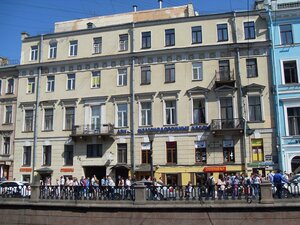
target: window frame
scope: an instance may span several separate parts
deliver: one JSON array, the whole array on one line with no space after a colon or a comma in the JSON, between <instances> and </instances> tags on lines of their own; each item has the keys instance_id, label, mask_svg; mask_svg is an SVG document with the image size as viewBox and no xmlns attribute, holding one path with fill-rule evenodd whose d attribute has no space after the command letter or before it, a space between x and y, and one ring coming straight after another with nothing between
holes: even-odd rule
<instances>
[{"instance_id":1,"label":"window frame","mask_svg":"<svg viewBox=\"0 0 300 225\"><path fill-rule=\"evenodd\" d=\"M192 62L192 81L203 81L203 62ZM195 69L197 72L197 76L195 79Z\"/></svg>"},{"instance_id":2,"label":"window frame","mask_svg":"<svg viewBox=\"0 0 300 225\"><path fill-rule=\"evenodd\" d=\"M293 45L294 43L293 31L293 27L292 24L281 24L280 26L279 24L280 40L281 45ZM284 30L283 32L282 28L285 27L286 27L288 26L291 28L288 30ZM284 37L283 39L283 35L284 33ZM290 37L287 36L290 35Z\"/></svg>"},{"instance_id":3,"label":"window frame","mask_svg":"<svg viewBox=\"0 0 300 225\"><path fill-rule=\"evenodd\" d=\"M67 79L66 90L69 91L75 90L76 80L76 74L74 73L70 73L68 74L67 75Z\"/></svg>"},{"instance_id":4,"label":"window frame","mask_svg":"<svg viewBox=\"0 0 300 225\"><path fill-rule=\"evenodd\" d=\"M24 117L23 132L33 132L34 128L34 116L35 114L34 109L28 108L30 109L25 109L24 112ZM31 111L32 113L32 115L27 115L26 117L26 112L28 112ZM30 123L28 123L29 126L27 126L27 121L29 121L29 118L31 118ZM31 129L28 129L29 128Z\"/></svg>"},{"instance_id":5,"label":"window frame","mask_svg":"<svg viewBox=\"0 0 300 225\"><path fill-rule=\"evenodd\" d=\"M167 100L163 100L164 104L164 125L176 125L177 123L177 100L175 99L169 99ZM167 106L167 102L168 103L170 102L175 104L174 106L172 103L172 106ZM171 117L169 117L170 122L168 124L168 115Z\"/></svg>"},{"instance_id":6,"label":"window frame","mask_svg":"<svg viewBox=\"0 0 300 225\"><path fill-rule=\"evenodd\" d=\"M176 77L175 64L165 64L165 83L174 83L176 81Z\"/></svg>"},{"instance_id":7,"label":"window frame","mask_svg":"<svg viewBox=\"0 0 300 225\"><path fill-rule=\"evenodd\" d=\"M93 54L101 54L102 52L102 37L94 37L93 40Z\"/></svg>"},{"instance_id":8,"label":"window frame","mask_svg":"<svg viewBox=\"0 0 300 225\"><path fill-rule=\"evenodd\" d=\"M256 38L255 23L254 21L247 21L243 23L244 27L244 34L245 40L249 40L254 39Z\"/></svg>"},{"instance_id":9,"label":"window frame","mask_svg":"<svg viewBox=\"0 0 300 225\"><path fill-rule=\"evenodd\" d=\"M197 125L202 124L206 124L207 122L207 112L206 114L207 109L206 102L206 98L204 97L194 97L196 98L192 98L192 124ZM205 121L201 122L203 119L199 119L199 123L195 121L195 101L203 101L204 111L204 120ZM200 107L196 109L201 109ZM202 108L203 110L203 107Z\"/></svg>"},{"instance_id":10,"label":"window frame","mask_svg":"<svg viewBox=\"0 0 300 225\"><path fill-rule=\"evenodd\" d=\"M141 49L147 49L151 48L151 31L143 31L145 32L141 32Z\"/></svg>"},{"instance_id":11,"label":"window frame","mask_svg":"<svg viewBox=\"0 0 300 225\"><path fill-rule=\"evenodd\" d=\"M78 54L78 40L71 40L69 43L69 56L72 57L77 56Z\"/></svg>"},{"instance_id":12,"label":"window frame","mask_svg":"<svg viewBox=\"0 0 300 225\"><path fill-rule=\"evenodd\" d=\"M37 61L38 60L38 56L39 46L38 45L35 45L31 46L31 48L30 61Z\"/></svg>"},{"instance_id":13,"label":"window frame","mask_svg":"<svg viewBox=\"0 0 300 225\"><path fill-rule=\"evenodd\" d=\"M54 75L51 75L47 76L47 79L46 92L54 92L55 90L55 77ZM53 78L53 80L48 79L50 78Z\"/></svg>"},{"instance_id":14,"label":"window frame","mask_svg":"<svg viewBox=\"0 0 300 225\"><path fill-rule=\"evenodd\" d=\"M151 84L151 67L149 66L142 66L141 69L141 85L147 85Z\"/></svg>"},{"instance_id":15,"label":"window frame","mask_svg":"<svg viewBox=\"0 0 300 225\"><path fill-rule=\"evenodd\" d=\"M97 89L101 87L101 71L97 70L98 71L92 71L91 74L91 88L93 89Z\"/></svg>"},{"instance_id":16,"label":"window frame","mask_svg":"<svg viewBox=\"0 0 300 225\"><path fill-rule=\"evenodd\" d=\"M57 42L53 42L49 43L49 59L55 59L57 56Z\"/></svg>"},{"instance_id":17,"label":"window frame","mask_svg":"<svg viewBox=\"0 0 300 225\"><path fill-rule=\"evenodd\" d=\"M129 35L127 34L120 34L119 37L119 51L128 51L129 47Z\"/></svg>"},{"instance_id":18,"label":"window frame","mask_svg":"<svg viewBox=\"0 0 300 225\"><path fill-rule=\"evenodd\" d=\"M193 26L192 28L191 26L192 36L192 44L201 44L202 42L202 26Z\"/></svg>"},{"instance_id":19,"label":"window frame","mask_svg":"<svg viewBox=\"0 0 300 225\"><path fill-rule=\"evenodd\" d=\"M178 153L177 142L175 141L167 141L166 144L166 160L167 164L177 164L178 162ZM171 145L173 143L175 146L176 147L172 146L168 146L168 144ZM171 158L169 157L170 155L171 157Z\"/></svg>"},{"instance_id":20,"label":"window frame","mask_svg":"<svg viewBox=\"0 0 300 225\"><path fill-rule=\"evenodd\" d=\"M52 162L52 146L50 145L43 145L42 163L42 166L51 166Z\"/></svg>"},{"instance_id":21,"label":"window frame","mask_svg":"<svg viewBox=\"0 0 300 225\"><path fill-rule=\"evenodd\" d=\"M247 78L251 78L258 77L258 70L257 59L255 58L248 58L250 59L246 59L246 66L247 74Z\"/></svg>"},{"instance_id":22,"label":"window frame","mask_svg":"<svg viewBox=\"0 0 300 225\"><path fill-rule=\"evenodd\" d=\"M263 112L262 108L263 110L261 95L257 94L256 95L252 94L247 96L248 108L248 122L262 122L263 120ZM250 104L250 100L251 98L255 98L259 99L259 104L256 103L256 102L251 105ZM251 113L250 113L252 109L253 106L254 108L254 113L255 111L254 120L251 119L250 116L251 118ZM257 109L258 111L257 107L259 107L259 111L260 115L256 115Z\"/></svg>"},{"instance_id":23,"label":"window frame","mask_svg":"<svg viewBox=\"0 0 300 225\"><path fill-rule=\"evenodd\" d=\"M44 108L43 125L43 131L53 131L54 129L54 108ZM48 114L47 116L47 112L52 112L52 114Z\"/></svg>"},{"instance_id":24,"label":"window frame","mask_svg":"<svg viewBox=\"0 0 300 225\"><path fill-rule=\"evenodd\" d=\"M29 166L27 167L31 166L31 158L32 150L32 146L23 146L23 155L22 162L22 166Z\"/></svg>"},{"instance_id":25,"label":"window frame","mask_svg":"<svg viewBox=\"0 0 300 225\"><path fill-rule=\"evenodd\" d=\"M4 123L7 124L12 124L13 122L13 109L12 105L6 105L5 108L5 114ZM9 112L8 108L8 106L11 110Z\"/></svg>"},{"instance_id":26,"label":"window frame","mask_svg":"<svg viewBox=\"0 0 300 225\"><path fill-rule=\"evenodd\" d=\"M86 147L86 158L101 158L103 155L103 145L101 144L87 144ZM90 146L90 150L89 148Z\"/></svg>"},{"instance_id":27,"label":"window frame","mask_svg":"<svg viewBox=\"0 0 300 225\"><path fill-rule=\"evenodd\" d=\"M128 103L126 102L121 102L116 104L116 121L117 127L128 127ZM126 109L124 110L120 110L119 107L121 106L125 106L126 104ZM118 122L121 121L121 124Z\"/></svg>"},{"instance_id":28,"label":"window frame","mask_svg":"<svg viewBox=\"0 0 300 225\"><path fill-rule=\"evenodd\" d=\"M297 123L297 131L294 129L293 128L294 132L293 133L291 132L290 121L290 117L296 118L294 117L300 117L300 115L295 115L289 116L289 109L293 109L294 110L299 108L299 112L300 110L300 105L287 105L289 106L285 106L285 115L287 127L289 129L286 129L287 136L295 136L300 135L300 121L298 125ZM293 124L294 125L295 125L295 118ZM293 126L294 127L295 129L295 126Z\"/></svg>"},{"instance_id":29,"label":"window frame","mask_svg":"<svg viewBox=\"0 0 300 225\"><path fill-rule=\"evenodd\" d=\"M127 86L128 78L127 68L122 68L124 69L118 69L117 85L118 87Z\"/></svg>"},{"instance_id":30,"label":"window frame","mask_svg":"<svg viewBox=\"0 0 300 225\"><path fill-rule=\"evenodd\" d=\"M207 162L207 151L206 142L204 141L195 141L195 163L198 164L206 164ZM198 161L197 158L200 158ZM196 156L201 156L199 157Z\"/></svg>"},{"instance_id":31,"label":"window frame","mask_svg":"<svg viewBox=\"0 0 300 225\"><path fill-rule=\"evenodd\" d=\"M36 83L35 77L29 77L31 78L27 78L27 94L34 94L35 92L35 81Z\"/></svg>"},{"instance_id":32,"label":"window frame","mask_svg":"<svg viewBox=\"0 0 300 225\"><path fill-rule=\"evenodd\" d=\"M72 130L74 125L75 125L75 106L65 106L64 109L64 130L67 131ZM70 123L72 124L68 125L67 126L69 118L67 118L68 115L72 115L72 118L70 118L72 122ZM67 114L67 110L69 109L72 108L73 110L73 114Z\"/></svg>"},{"instance_id":33,"label":"window frame","mask_svg":"<svg viewBox=\"0 0 300 225\"><path fill-rule=\"evenodd\" d=\"M175 29L173 28L169 28L171 29L165 29L165 47L175 46Z\"/></svg>"},{"instance_id":34,"label":"window frame","mask_svg":"<svg viewBox=\"0 0 300 225\"><path fill-rule=\"evenodd\" d=\"M118 143L117 146L117 163L122 164L127 164L128 160L127 153L128 155L128 152L127 143Z\"/></svg>"},{"instance_id":35,"label":"window frame","mask_svg":"<svg viewBox=\"0 0 300 225\"><path fill-rule=\"evenodd\" d=\"M10 155L11 153L11 137L7 136L3 136L3 155Z\"/></svg>"},{"instance_id":36,"label":"window frame","mask_svg":"<svg viewBox=\"0 0 300 225\"><path fill-rule=\"evenodd\" d=\"M74 145L64 145L64 166L73 166L74 162ZM71 156L73 157L70 157Z\"/></svg>"},{"instance_id":37,"label":"window frame","mask_svg":"<svg viewBox=\"0 0 300 225\"><path fill-rule=\"evenodd\" d=\"M6 90L6 94L14 94L14 87L15 85L14 78L8 78L7 81Z\"/></svg>"},{"instance_id":38,"label":"window frame","mask_svg":"<svg viewBox=\"0 0 300 225\"><path fill-rule=\"evenodd\" d=\"M139 103L140 109L140 126L151 126L152 124L152 101L143 101ZM150 102L150 108L143 108L143 104L149 104ZM142 122L146 121L145 122L145 123ZM142 119L145 118L144 120Z\"/></svg>"},{"instance_id":39,"label":"window frame","mask_svg":"<svg viewBox=\"0 0 300 225\"><path fill-rule=\"evenodd\" d=\"M289 60L283 60L281 61L282 73L282 83L285 84L289 85L290 84L298 84L300 83L299 72L300 74L299 69L300 69L298 65L298 60L296 59L291 59ZM284 66L287 64L289 64L293 62L295 66L294 70L295 72L293 79L294 80L296 81L294 82L286 82L286 76L289 75L285 73L285 72L288 68L290 72L292 68L291 67L287 68ZM291 76L290 74L289 76Z\"/></svg>"},{"instance_id":40,"label":"window frame","mask_svg":"<svg viewBox=\"0 0 300 225\"><path fill-rule=\"evenodd\" d=\"M229 40L228 33L228 25L227 23L223 23L221 24L217 24L217 36L218 42L224 42ZM225 27L220 27L223 26Z\"/></svg>"}]
</instances>

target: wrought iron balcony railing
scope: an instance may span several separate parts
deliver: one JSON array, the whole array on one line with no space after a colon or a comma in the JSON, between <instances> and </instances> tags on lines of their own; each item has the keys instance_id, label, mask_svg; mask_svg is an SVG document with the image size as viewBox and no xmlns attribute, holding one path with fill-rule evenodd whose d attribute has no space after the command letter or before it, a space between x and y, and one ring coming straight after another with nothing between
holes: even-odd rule
<instances>
[{"instance_id":1,"label":"wrought iron balcony railing","mask_svg":"<svg viewBox=\"0 0 300 225\"><path fill-rule=\"evenodd\" d=\"M215 81L218 82L224 82L233 81L235 80L234 76L234 72L233 70L229 71L231 70L221 70L223 71L217 71L215 72L216 74L215 78L216 77Z\"/></svg>"},{"instance_id":2,"label":"wrought iron balcony railing","mask_svg":"<svg viewBox=\"0 0 300 225\"><path fill-rule=\"evenodd\" d=\"M234 118L232 119L213 119L211 125L211 130L215 130L234 129L238 129L240 130L244 128L244 119L240 118Z\"/></svg>"},{"instance_id":3,"label":"wrought iron balcony railing","mask_svg":"<svg viewBox=\"0 0 300 225\"><path fill-rule=\"evenodd\" d=\"M110 135L114 134L114 128L113 124L103 124L97 125L91 124L93 125L77 125L73 126L72 133L72 135Z\"/></svg>"}]
</instances>

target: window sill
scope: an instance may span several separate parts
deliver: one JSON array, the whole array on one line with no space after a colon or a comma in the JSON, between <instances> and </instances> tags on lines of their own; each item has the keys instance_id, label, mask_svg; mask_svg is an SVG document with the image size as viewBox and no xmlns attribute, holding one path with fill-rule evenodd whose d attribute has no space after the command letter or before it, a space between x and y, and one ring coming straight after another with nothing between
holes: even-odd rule
<instances>
[{"instance_id":1,"label":"window sill","mask_svg":"<svg viewBox=\"0 0 300 225\"><path fill-rule=\"evenodd\" d=\"M29 95L36 94L33 92L28 92L25 94Z\"/></svg>"},{"instance_id":2,"label":"window sill","mask_svg":"<svg viewBox=\"0 0 300 225\"><path fill-rule=\"evenodd\" d=\"M166 81L163 83L167 84L171 83L175 83L175 81Z\"/></svg>"},{"instance_id":3,"label":"window sill","mask_svg":"<svg viewBox=\"0 0 300 225\"><path fill-rule=\"evenodd\" d=\"M22 131L22 133L33 133L33 129L32 131Z\"/></svg>"},{"instance_id":4,"label":"window sill","mask_svg":"<svg viewBox=\"0 0 300 225\"><path fill-rule=\"evenodd\" d=\"M142 47L141 50L144 50L151 49L151 45L150 47Z\"/></svg>"},{"instance_id":5,"label":"window sill","mask_svg":"<svg viewBox=\"0 0 300 225\"><path fill-rule=\"evenodd\" d=\"M66 91L75 91L75 89L66 89Z\"/></svg>"},{"instance_id":6,"label":"window sill","mask_svg":"<svg viewBox=\"0 0 300 225\"><path fill-rule=\"evenodd\" d=\"M192 79L192 82L196 82L203 81L203 79Z\"/></svg>"},{"instance_id":7,"label":"window sill","mask_svg":"<svg viewBox=\"0 0 300 225\"><path fill-rule=\"evenodd\" d=\"M236 163L232 161L233 162L224 162L225 165L234 165Z\"/></svg>"},{"instance_id":8,"label":"window sill","mask_svg":"<svg viewBox=\"0 0 300 225\"><path fill-rule=\"evenodd\" d=\"M174 127L178 126L178 124L164 124L163 127Z\"/></svg>"},{"instance_id":9,"label":"window sill","mask_svg":"<svg viewBox=\"0 0 300 225\"><path fill-rule=\"evenodd\" d=\"M202 42L192 42L191 44L193 45L202 44Z\"/></svg>"},{"instance_id":10,"label":"window sill","mask_svg":"<svg viewBox=\"0 0 300 225\"><path fill-rule=\"evenodd\" d=\"M247 78L257 78L259 76L257 75L255 76L247 76Z\"/></svg>"},{"instance_id":11,"label":"window sill","mask_svg":"<svg viewBox=\"0 0 300 225\"><path fill-rule=\"evenodd\" d=\"M142 83L140 84L141 86L146 85L150 85L152 83L150 82L148 83Z\"/></svg>"},{"instance_id":12,"label":"window sill","mask_svg":"<svg viewBox=\"0 0 300 225\"><path fill-rule=\"evenodd\" d=\"M0 154L0 157L10 157L11 154Z\"/></svg>"},{"instance_id":13,"label":"window sill","mask_svg":"<svg viewBox=\"0 0 300 225\"><path fill-rule=\"evenodd\" d=\"M218 43L223 42L228 42L228 40L218 40Z\"/></svg>"},{"instance_id":14,"label":"window sill","mask_svg":"<svg viewBox=\"0 0 300 225\"><path fill-rule=\"evenodd\" d=\"M125 52L129 50L127 49L123 50L119 50L119 52Z\"/></svg>"},{"instance_id":15,"label":"window sill","mask_svg":"<svg viewBox=\"0 0 300 225\"><path fill-rule=\"evenodd\" d=\"M55 130L42 130L42 132L53 132Z\"/></svg>"},{"instance_id":16,"label":"window sill","mask_svg":"<svg viewBox=\"0 0 300 225\"><path fill-rule=\"evenodd\" d=\"M14 124L10 122L11 123L2 123L3 126L10 126Z\"/></svg>"},{"instance_id":17,"label":"window sill","mask_svg":"<svg viewBox=\"0 0 300 225\"><path fill-rule=\"evenodd\" d=\"M166 166L177 166L177 163L166 163Z\"/></svg>"},{"instance_id":18,"label":"window sill","mask_svg":"<svg viewBox=\"0 0 300 225\"><path fill-rule=\"evenodd\" d=\"M47 91L44 93L54 93L54 89L53 91Z\"/></svg>"},{"instance_id":19,"label":"window sill","mask_svg":"<svg viewBox=\"0 0 300 225\"><path fill-rule=\"evenodd\" d=\"M94 53L91 54L94 55L99 55L103 53L101 52L97 52L99 53L94 52Z\"/></svg>"},{"instance_id":20,"label":"window sill","mask_svg":"<svg viewBox=\"0 0 300 225\"><path fill-rule=\"evenodd\" d=\"M72 129L63 129L63 131L72 131Z\"/></svg>"},{"instance_id":21,"label":"window sill","mask_svg":"<svg viewBox=\"0 0 300 225\"><path fill-rule=\"evenodd\" d=\"M175 44L173 45L165 45L165 47L171 47L175 46Z\"/></svg>"},{"instance_id":22,"label":"window sill","mask_svg":"<svg viewBox=\"0 0 300 225\"><path fill-rule=\"evenodd\" d=\"M260 123L264 123L265 121L266 120L262 120L260 121L247 121L247 123L253 123L251 124Z\"/></svg>"},{"instance_id":23,"label":"window sill","mask_svg":"<svg viewBox=\"0 0 300 225\"><path fill-rule=\"evenodd\" d=\"M44 167L48 167L52 165L50 164L45 164L40 166Z\"/></svg>"},{"instance_id":24,"label":"window sill","mask_svg":"<svg viewBox=\"0 0 300 225\"><path fill-rule=\"evenodd\" d=\"M207 164L207 162L195 162L195 165L200 166L208 165Z\"/></svg>"},{"instance_id":25,"label":"window sill","mask_svg":"<svg viewBox=\"0 0 300 225\"><path fill-rule=\"evenodd\" d=\"M15 93L11 92L7 92L7 93L4 94L6 95L13 95Z\"/></svg>"},{"instance_id":26,"label":"window sill","mask_svg":"<svg viewBox=\"0 0 300 225\"><path fill-rule=\"evenodd\" d=\"M100 85L99 87L91 87L91 89L100 89Z\"/></svg>"}]
</instances>

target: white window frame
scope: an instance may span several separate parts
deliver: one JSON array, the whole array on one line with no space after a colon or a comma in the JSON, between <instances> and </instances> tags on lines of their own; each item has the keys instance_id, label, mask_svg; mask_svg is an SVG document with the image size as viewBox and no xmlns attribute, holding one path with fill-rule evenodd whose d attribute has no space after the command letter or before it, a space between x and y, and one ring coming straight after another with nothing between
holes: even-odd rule
<instances>
[{"instance_id":1,"label":"white window frame","mask_svg":"<svg viewBox=\"0 0 300 225\"><path fill-rule=\"evenodd\" d=\"M128 127L129 120L128 115L128 103L126 102L120 102L116 103L115 120L115 124L117 124L117 127L121 127L120 128L124 127ZM126 105L126 111L119 111L119 105ZM119 112L122 112L122 121L121 123L123 124L119 124ZM125 116L127 120L127 124L125 124ZM125 114L126 112L126 116Z\"/></svg>"},{"instance_id":2,"label":"white window frame","mask_svg":"<svg viewBox=\"0 0 300 225\"><path fill-rule=\"evenodd\" d=\"M4 124L12 124L13 122L13 106L11 105L6 105L5 107L4 120ZM7 108L7 107L11 107L11 111L10 120L9 122L6 121L7 115L7 111L8 113Z\"/></svg>"},{"instance_id":3,"label":"white window frame","mask_svg":"<svg viewBox=\"0 0 300 225\"><path fill-rule=\"evenodd\" d=\"M285 130L286 136L292 136L289 133L289 127L288 118L288 114L287 109L290 108L295 108L300 107L299 100L297 99L291 99L285 102L284 103L283 107L284 111L284 117L285 125L286 129Z\"/></svg>"},{"instance_id":4,"label":"white window frame","mask_svg":"<svg viewBox=\"0 0 300 225\"><path fill-rule=\"evenodd\" d=\"M34 94L35 92L35 88L36 84L35 86L36 82L35 77L30 77L32 78L27 78L27 93L30 94ZM33 79L33 83L32 81Z\"/></svg>"},{"instance_id":5,"label":"white window frame","mask_svg":"<svg viewBox=\"0 0 300 225\"><path fill-rule=\"evenodd\" d=\"M195 81L202 81L203 79L203 62L193 62L192 65L192 80ZM197 73L197 75L196 79L194 75L196 74L194 73L196 69Z\"/></svg>"},{"instance_id":6,"label":"white window frame","mask_svg":"<svg viewBox=\"0 0 300 225\"><path fill-rule=\"evenodd\" d=\"M119 51L128 51L128 45L129 35L127 34L120 34L119 37ZM127 37L127 39L124 39L123 41L122 37Z\"/></svg>"},{"instance_id":7,"label":"white window frame","mask_svg":"<svg viewBox=\"0 0 300 225\"><path fill-rule=\"evenodd\" d=\"M53 42L49 43L49 59L55 59L57 56L57 42Z\"/></svg>"},{"instance_id":8,"label":"white window frame","mask_svg":"<svg viewBox=\"0 0 300 225\"><path fill-rule=\"evenodd\" d=\"M177 100L175 99L165 99L164 98L163 103L164 121L163 119L164 123L164 125L168 126L177 125L178 121L178 113ZM174 114L175 118L171 118L171 123L169 124L167 124L167 111L166 102L170 102L171 101L175 102L175 107L174 111L175 110Z\"/></svg>"},{"instance_id":9,"label":"white window frame","mask_svg":"<svg viewBox=\"0 0 300 225\"><path fill-rule=\"evenodd\" d=\"M10 155L11 153L11 137L9 136L3 136L3 147L2 145L3 149L2 151L3 155ZM6 153L6 149L5 142L6 144L5 139L8 138L9 138L8 146L8 150Z\"/></svg>"},{"instance_id":10,"label":"white window frame","mask_svg":"<svg viewBox=\"0 0 300 225\"><path fill-rule=\"evenodd\" d=\"M55 111L53 107L46 107L44 108L43 109L43 120L42 127L43 129L41 130L46 131L54 131L54 123L55 119L54 116L55 112L54 114ZM45 125L46 121L46 116L45 118L46 114L45 111L48 109L52 109L52 129L46 129L46 123Z\"/></svg>"},{"instance_id":11,"label":"white window frame","mask_svg":"<svg viewBox=\"0 0 300 225\"><path fill-rule=\"evenodd\" d=\"M92 71L91 74L91 88L93 89L100 88L101 86L101 71ZM98 85L97 82L95 81L99 80L99 81Z\"/></svg>"},{"instance_id":12,"label":"white window frame","mask_svg":"<svg viewBox=\"0 0 300 225\"><path fill-rule=\"evenodd\" d=\"M64 109L62 110L64 110L64 114L62 115L64 115L63 120L63 129L66 130L70 130L66 128L66 123L67 125L66 120L66 109L69 108L73 108L74 110L74 120L73 127L76 123L75 124L76 112L76 106L74 105L64 105Z\"/></svg>"},{"instance_id":13,"label":"white window frame","mask_svg":"<svg viewBox=\"0 0 300 225\"><path fill-rule=\"evenodd\" d=\"M221 119L221 108L220 99L225 98L229 98L229 96L232 100L233 114L233 118L236 118L236 110L237 110L236 108L237 104L235 100L237 98L233 95L229 95L225 96L222 96L218 97L218 102L217 100L219 115L219 119Z\"/></svg>"},{"instance_id":14,"label":"white window frame","mask_svg":"<svg viewBox=\"0 0 300 225\"><path fill-rule=\"evenodd\" d=\"M75 90L76 84L76 74L74 73L69 73L71 74L67 74L66 90L70 91L71 90ZM71 75L73 75L75 76L70 78ZM70 82L70 88L69 85L69 80Z\"/></svg>"},{"instance_id":15,"label":"white window frame","mask_svg":"<svg viewBox=\"0 0 300 225\"><path fill-rule=\"evenodd\" d=\"M127 86L128 81L128 77L127 68L122 68L124 69L118 69L118 75L117 82L117 86Z\"/></svg>"},{"instance_id":16,"label":"white window frame","mask_svg":"<svg viewBox=\"0 0 300 225\"><path fill-rule=\"evenodd\" d=\"M37 61L38 59L38 52L39 48L38 45L33 45L35 46L31 46L31 48L30 61Z\"/></svg>"},{"instance_id":17,"label":"white window frame","mask_svg":"<svg viewBox=\"0 0 300 225\"><path fill-rule=\"evenodd\" d=\"M102 104L93 104L91 105L90 106L90 113L89 118L90 118L89 122L90 128L91 130L94 121L93 120L98 117L93 117L93 110L94 106L96 109L96 107L98 108L100 113L99 115L99 119L100 123L99 122L99 127L98 127L94 129L99 129L99 133L101 129L102 119L101 121L102 117Z\"/></svg>"},{"instance_id":18,"label":"white window frame","mask_svg":"<svg viewBox=\"0 0 300 225\"><path fill-rule=\"evenodd\" d=\"M288 58L286 59L280 60L281 70L281 74L282 84L286 84L285 81L284 66L284 62L294 61L296 62L297 70L298 81L297 85L298 84L300 83L300 75L299 60L296 58ZM288 82L287 84L289 84Z\"/></svg>"},{"instance_id":19,"label":"white window frame","mask_svg":"<svg viewBox=\"0 0 300 225\"><path fill-rule=\"evenodd\" d=\"M139 102L139 126L151 126L153 123L153 115L152 117L153 113L152 106L153 106L152 101L148 100L150 101L143 101ZM150 110L149 109L143 110L142 105L144 103L150 103ZM146 115L146 124L143 124L142 115L143 115L143 111L145 111ZM148 117L148 111L150 111L150 119Z\"/></svg>"},{"instance_id":20,"label":"white window frame","mask_svg":"<svg viewBox=\"0 0 300 225\"><path fill-rule=\"evenodd\" d=\"M23 114L23 127L22 131L24 132L33 132L35 128L34 126L35 122L35 112L34 107L26 107L25 109L24 107ZM26 128L26 111L28 110L32 110L33 114L32 112L32 129L29 131L28 129L28 131L24 128Z\"/></svg>"},{"instance_id":21,"label":"white window frame","mask_svg":"<svg viewBox=\"0 0 300 225\"><path fill-rule=\"evenodd\" d=\"M93 54L101 54L102 52L102 37L94 37L93 40Z\"/></svg>"},{"instance_id":22,"label":"white window frame","mask_svg":"<svg viewBox=\"0 0 300 225\"><path fill-rule=\"evenodd\" d=\"M78 40L73 40L69 42L69 56L77 56L78 54Z\"/></svg>"},{"instance_id":23,"label":"white window frame","mask_svg":"<svg viewBox=\"0 0 300 225\"><path fill-rule=\"evenodd\" d=\"M247 95L247 121L250 122L263 122L265 120L264 113L264 109L263 98L261 94L257 93L251 93ZM260 97L261 111L261 121L250 121L250 115L249 111L250 113L249 102L249 97Z\"/></svg>"},{"instance_id":24,"label":"white window frame","mask_svg":"<svg viewBox=\"0 0 300 225\"><path fill-rule=\"evenodd\" d=\"M47 92L54 92L55 90L55 76L53 75L49 75L51 76L47 76L46 93ZM53 80L49 80L50 77L53 77Z\"/></svg>"}]
</instances>

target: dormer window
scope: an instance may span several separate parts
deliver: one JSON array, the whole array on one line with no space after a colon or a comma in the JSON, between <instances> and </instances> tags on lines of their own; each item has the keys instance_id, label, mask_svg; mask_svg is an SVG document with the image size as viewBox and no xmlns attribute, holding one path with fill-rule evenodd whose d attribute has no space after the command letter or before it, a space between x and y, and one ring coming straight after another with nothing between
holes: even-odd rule
<instances>
[{"instance_id":1,"label":"dormer window","mask_svg":"<svg viewBox=\"0 0 300 225\"><path fill-rule=\"evenodd\" d=\"M87 29L90 29L94 28L94 24L92 22L88 22L87 25Z\"/></svg>"}]
</instances>

